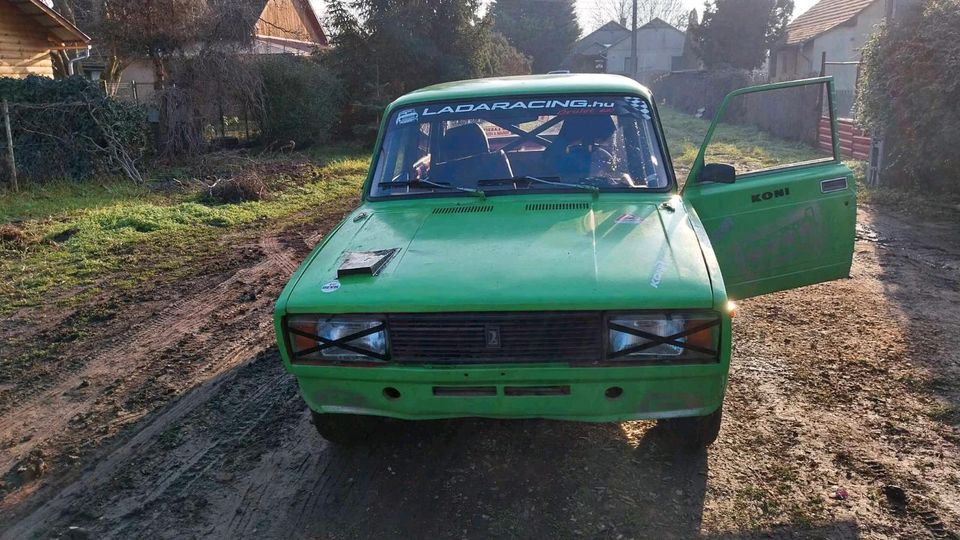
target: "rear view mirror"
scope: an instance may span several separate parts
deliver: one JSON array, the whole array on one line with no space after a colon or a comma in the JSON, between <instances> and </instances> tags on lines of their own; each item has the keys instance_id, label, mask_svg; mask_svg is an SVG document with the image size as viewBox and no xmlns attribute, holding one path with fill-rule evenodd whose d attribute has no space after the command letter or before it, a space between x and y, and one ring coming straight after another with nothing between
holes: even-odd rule
<instances>
[{"instance_id":1,"label":"rear view mirror","mask_svg":"<svg viewBox=\"0 0 960 540\"><path fill-rule=\"evenodd\" d=\"M699 182L710 182L730 184L734 183L736 178L736 170L733 166L725 164L712 163L704 165L700 173Z\"/></svg>"}]
</instances>

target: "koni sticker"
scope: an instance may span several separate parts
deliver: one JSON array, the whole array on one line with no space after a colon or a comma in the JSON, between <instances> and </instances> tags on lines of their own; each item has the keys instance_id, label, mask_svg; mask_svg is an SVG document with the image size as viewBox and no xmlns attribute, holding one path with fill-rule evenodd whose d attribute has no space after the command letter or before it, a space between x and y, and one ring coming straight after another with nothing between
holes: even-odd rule
<instances>
[{"instance_id":1,"label":"koni sticker","mask_svg":"<svg viewBox=\"0 0 960 540\"><path fill-rule=\"evenodd\" d=\"M340 288L341 284L339 280L332 280L322 285L321 290L324 293L332 293Z\"/></svg>"},{"instance_id":2,"label":"koni sticker","mask_svg":"<svg viewBox=\"0 0 960 540\"><path fill-rule=\"evenodd\" d=\"M790 191L788 187L784 187L786 188L777 189L770 191L765 192L751 195L751 202L756 203L769 200L775 198L785 197L790 195Z\"/></svg>"},{"instance_id":3,"label":"koni sticker","mask_svg":"<svg viewBox=\"0 0 960 540\"><path fill-rule=\"evenodd\" d=\"M625 213L616 218L615 223L618 224L628 224L637 225L643 223L644 219L633 214Z\"/></svg>"}]
</instances>

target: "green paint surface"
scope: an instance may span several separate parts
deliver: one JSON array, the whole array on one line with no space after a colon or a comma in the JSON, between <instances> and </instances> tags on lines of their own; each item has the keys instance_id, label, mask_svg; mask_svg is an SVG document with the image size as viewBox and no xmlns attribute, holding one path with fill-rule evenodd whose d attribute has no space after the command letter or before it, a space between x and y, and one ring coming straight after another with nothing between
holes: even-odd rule
<instances>
[{"instance_id":1,"label":"green paint surface","mask_svg":"<svg viewBox=\"0 0 960 540\"><path fill-rule=\"evenodd\" d=\"M365 201L319 245L292 277L277 303L275 323L284 364L297 377L306 403L316 412L368 414L414 419L483 416L501 418L538 417L595 421L707 415L722 404L730 358L730 321L725 309L728 298L742 298L847 276L851 263L856 203L852 173L836 159L745 176L733 184L697 183L703 163L702 150L694 163L684 193L678 196L675 181L669 193L530 193L481 198L458 194L400 200ZM359 314L437 312L590 310L610 311L712 309L722 314L719 361L708 364L571 366L562 357L545 364L427 365L358 367L293 364L283 329L283 317L292 314ZM603 75L557 75L470 81L434 86L399 98L386 111L421 102L532 94L625 93L650 98L648 90L626 78ZM399 252L378 276L344 276L334 291L324 293L324 285L337 279L337 270L346 252L399 248ZM503 390L509 386L569 386L567 396L507 396ZM460 397L434 396L433 387L494 386L496 395ZM845 188L824 194L822 181L846 178ZM624 389L621 397L609 399L604 392L613 385ZM389 386L400 391L400 399L389 399L382 390ZM535 207L547 204L566 207L544 210ZM824 84L826 79L787 84Z\"/></svg>"}]
</instances>

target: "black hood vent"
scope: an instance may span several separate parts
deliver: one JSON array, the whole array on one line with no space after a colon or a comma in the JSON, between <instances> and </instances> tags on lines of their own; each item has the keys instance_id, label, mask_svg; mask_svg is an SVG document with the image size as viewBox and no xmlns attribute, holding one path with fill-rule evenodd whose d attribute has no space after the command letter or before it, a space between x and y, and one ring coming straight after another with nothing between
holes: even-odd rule
<instances>
[{"instance_id":1,"label":"black hood vent","mask_svg":"<svg viewBox=\"0 0 960 540\"><path fill-rule=\"evenodd\" d=\"M489 212L493 210L493 206L454 206L452 207L438 207L433 210L433 214L445 214L470 213Z\"/></svg>"},{"instance_id":2,"label":"black hood vent","mask_svg":"<svg viewBox=\"0 0 960 540\"><path fill-rule=\"evenodd\" d=\"M546 211L569 210L585 210L589 209L589 203L585 202L559 202L557 203L535 203L527 204L525 208L528 211Z\"/></svg>"}]
</instances>

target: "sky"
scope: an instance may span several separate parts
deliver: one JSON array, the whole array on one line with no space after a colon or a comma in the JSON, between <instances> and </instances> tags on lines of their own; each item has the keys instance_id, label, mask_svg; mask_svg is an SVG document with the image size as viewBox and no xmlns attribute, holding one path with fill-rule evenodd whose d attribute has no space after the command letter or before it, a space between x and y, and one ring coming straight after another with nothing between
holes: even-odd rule
<instances>
[{"instance_id":1,"label":"sky","mask_svg":"<svg viewBox=\"0 0 960 540\"><path fill-rule=\"evenodd\" d=\"M596 27L594 15L596 8L597 0L576 0L578 15L585 34ZM794 17L804 12L819 0L794 0L795 4L794 11ZM698 14L702 14L704 2L703 0L683 0L684 6L686 10L693 8L697 8ZM309 0L322 18L324 14L324 0ZM485 5L489 3L489 0L482 0Z\"/></svg>"}]
</instances>

